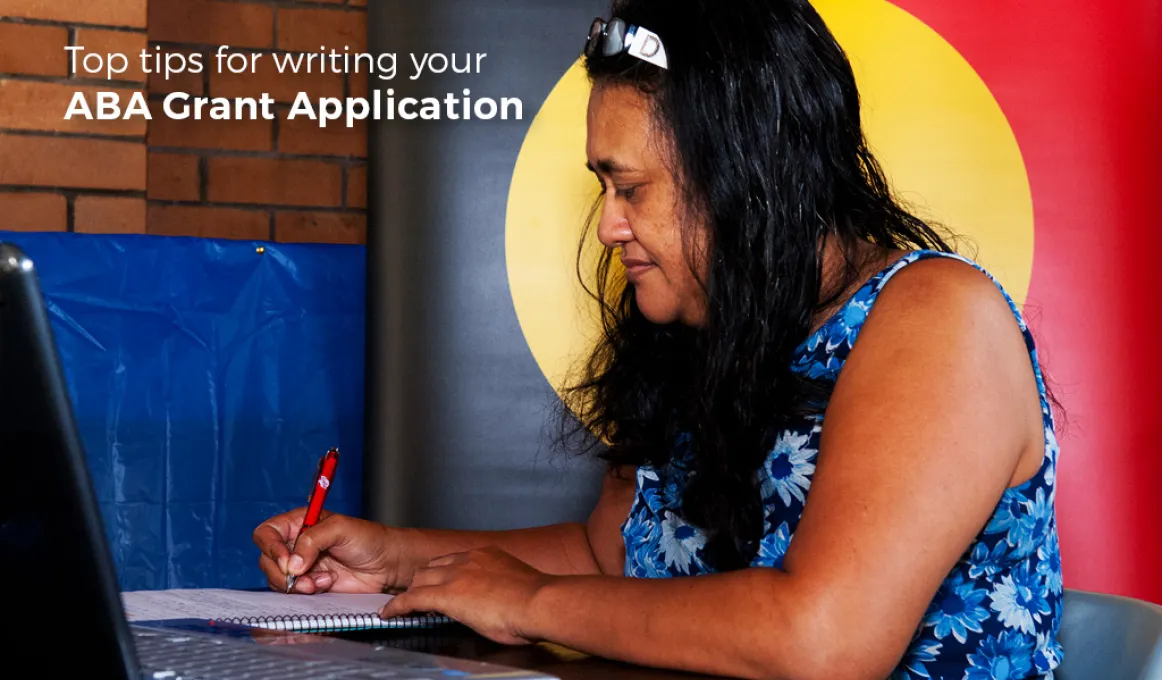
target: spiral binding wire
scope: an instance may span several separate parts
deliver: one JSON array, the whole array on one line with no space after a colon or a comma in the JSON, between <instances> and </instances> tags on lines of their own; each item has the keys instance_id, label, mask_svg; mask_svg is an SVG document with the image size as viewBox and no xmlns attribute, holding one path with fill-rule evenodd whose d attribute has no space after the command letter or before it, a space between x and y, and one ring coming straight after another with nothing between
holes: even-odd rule
<instances>
[{"instance_id":1,"label":"spiral binding wire","mask_svg":"<svg viewBox=\"0 0 1162 680\"><path fill-rule=\"evenodd\" d=\"M418 629L431 628L451 623L449 618L439 615L405 616L382 619L375 613L363 614L346 614L322 616L269 616L220 619L222 622L280 631L304 632L313 631L341 631L379 629Z\"/></svg>"}]
</instances>

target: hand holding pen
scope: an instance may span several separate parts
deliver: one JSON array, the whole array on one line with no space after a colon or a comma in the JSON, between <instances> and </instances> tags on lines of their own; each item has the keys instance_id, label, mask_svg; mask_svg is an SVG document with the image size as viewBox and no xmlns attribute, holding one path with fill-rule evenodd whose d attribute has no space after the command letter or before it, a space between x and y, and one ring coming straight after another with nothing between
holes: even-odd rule
<instances>
[{"instance_id":1,"label":"hand holding pen","mask_svg":"<svg viewBox=\"0 0 1162 680\"><path fill-rule=\"evenodd\" d=\"M428 563L432 556L414 549L415 532L387 526L368 520L321 510L323 497L313 491L320 488L317 479L326 469L325 456L319 468L308 505L268 518L256 527L252 537L259 550L259 565L271 589L285 593L290 580L292 592L306 594L326 592L355 593L395 592L407 587L414 572ZM328 475L327 491L335 479Z\"/></svg>"},{"instance_id":2,"label":"hand holding pen","mask_svg":"<svg viewBox=\"0 0 1162 680\"><path fill-rule=\"evenodd\" d=\"M338 448L331 448L320 460L308 499L307 510L297 536L301 537L305 530L316 525L320 518L325 500L334 478L339 458ZM297 578L288 571L286 575L286 594L291 592ZM293 554L298 538L296 537L295 542L291 544L290 550Z\"/></svg>"}]
</instances>

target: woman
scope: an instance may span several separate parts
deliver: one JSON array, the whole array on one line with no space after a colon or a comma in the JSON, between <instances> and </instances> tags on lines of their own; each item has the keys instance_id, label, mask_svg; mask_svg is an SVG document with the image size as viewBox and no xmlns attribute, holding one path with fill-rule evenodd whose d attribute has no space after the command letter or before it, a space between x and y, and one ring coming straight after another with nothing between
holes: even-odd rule
<instances>
[{"instance_id":1,"label":"woman","mask_svg":"<svg viewBox=\"0 0 1162 680\"><path fill-rule=\"evenodd\" d=\"M544 639L595 655L661 667L754 678L1024 678L1050 675L1062 656L1057 640L1062 586L1053 503L1057 450L1050 404L1029 332L999 285L896 203L862 137L858 96L849 63L807 1L618 0L610 23L596 22L585 52L594 87L588 110L587 160L603 189L596 235L607 248L596 293L604 303L605 334L571 396L583 428L601 434L610 470L589 523L490 533L408 530L332 514L297 540L294 556L285 547L296 538L302 510L272 518L255 531L263 569L277 589L294 573L298 592L400 591L381 615L442 611L492 639L510 644ZM624 286L609 276L615 253L625 268Z\"/></svg>"}]
</instances>

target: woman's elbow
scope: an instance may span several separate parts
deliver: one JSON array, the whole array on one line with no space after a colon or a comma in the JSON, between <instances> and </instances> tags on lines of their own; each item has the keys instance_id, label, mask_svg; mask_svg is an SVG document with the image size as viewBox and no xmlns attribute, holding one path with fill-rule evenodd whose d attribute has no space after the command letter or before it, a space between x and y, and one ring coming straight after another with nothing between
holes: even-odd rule
<instances>
[{"instance_id":1,"label":"woman's elbow","mask_svg":"<svg viewBox=\"0 0 1162 680\"><path fill-rule=\"evenodd\" d=\"M755 680L883 680L891 675L898 665L906 649L906 641L901 642L886 634L880 626L868 625L843 614L841 607L838 611L827 611L821 607L812 612L802 612L790 628L792 632L789 638L763 645L749 661L747 675Z\"/></svg>"},{"instance_id":2,"label":"woman's elbow","mask_svg":"<svg viewBox=\"0 0 1162 680\"><path fill-rule=\"evenodd\" d=\"M769 655L764 659L756 659L747 675L755 680L883 680L892 674L899 662L899 658L889 658L882 654L856 654L844 649L841 642L822 643L818 642L805 642L791 658L780 655L779 659Z\"/></svg>"}]
</instances>

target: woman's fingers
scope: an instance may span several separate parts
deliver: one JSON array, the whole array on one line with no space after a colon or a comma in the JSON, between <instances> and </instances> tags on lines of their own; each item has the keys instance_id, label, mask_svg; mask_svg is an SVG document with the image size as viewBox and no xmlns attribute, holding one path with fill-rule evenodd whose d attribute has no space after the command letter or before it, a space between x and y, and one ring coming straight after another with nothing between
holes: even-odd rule
<instances>
[{"instance_id":1,"label":"woman's fingers","mask_svg":"<svg viewBox=\"0 0 1162 680\"><path fill-rule=\"evenodd\" d=\"M298 535L302 520L305 515L305 508L298 509L272 517L259 525L252 534L252 539L261 552L269 556L285 574L290 552L288 546L294 543Z\"/></svg>"},{"instance_id":2,"label":"woman's fingers","mask_svg":"<svg viewBox=\"0 0 1162 680\"><path fill-rule=\"evenodd\" d=\"M291 592L306 594L311 594L328 591L334 584L337 579L337 574L329 570L316 570L297 577ZM259 561L259 566L268 580L268 585L272 590L285 591L286 578L285 573L274 561L269 555L261 554Z\"/></svg>"},{"instance_id":3,"label":"woman's fingers","mask_svg":"<svg viewBox=\"0 0 1162 680\"><path fill-rule=\"evenodd\" d=\"M426 565L429 567L440 567L449 566L465 562L467 559L467 553L460 552L462 553L453 553L435 558Z\"/></svg>"},{"instance_id":4,"label":"woman's fingers","mask_svg":"<svg viewBox=\"0 0 1162 680\"><path fill-rule=\"evenodd\" d=\"M280 569L275 561L267 553L260 553L259 566L261 570L267 578L269 586L273 590L285 590L285 573Z\"/></svg>"},{"instance_id":5,"label":"woman's fingers","mask_svg":"<svg viewBox=\"0 0 1162 680\"><path fill-rule=\"evenodd\" d=\"M441 590L437 587L417 587L413 585L408 591L391 599L380 611L380 617L384 619L405 615L417 611L427 612L440 610L438 604L442 599L439 594Z\"/></svg>"},{"instance_id":6,"label":"woman's fingers","mask_svg":"<svg viewBox=\"0 0 1162 680\"><path fill-rule=\"evenodd\" d=\"M327 592L334 584L336 578L334 573L329 571L312 571L297 577L291 592L303 594L313 594Z\"/></svg>"},{"instance_id":7,"label":"woman's fingers","mask_svg":"<svg viewBox=\"0 0 1162 680\"><path fill-rule=\"evenodd\" d=\"M322 554L348 538L345 524L340 515L322 521L300 534L294 544L294 550L287 561L286 572L296 576L304 574L312 569Z\"/></svg>"},{"instance_id":8,"label":"woman's fingers","mask_svg":"<svg viewBox=\"0 0 1162 680\"><path fill-rule=\"evenodd\" d=\"M445 585L450 579L453 571L448 567L438 567L428 567L422 568L416 571L409 587L408 592L418 587L428 587Z\"/></svg>"},{"instance_id":9,"label":"woman's fingers","mask_svg":"<svg viewBox=\"0 0 1162 680\"><path fill-rule=\"evenodd\" d=\"M278 528L271 524L265 523L257 528L253 535L253 539L263 555L270 558L276 566L283 565L279 568L284 568L289 555L289 551L286 540Z\"/></svg>"}]
</instances>

